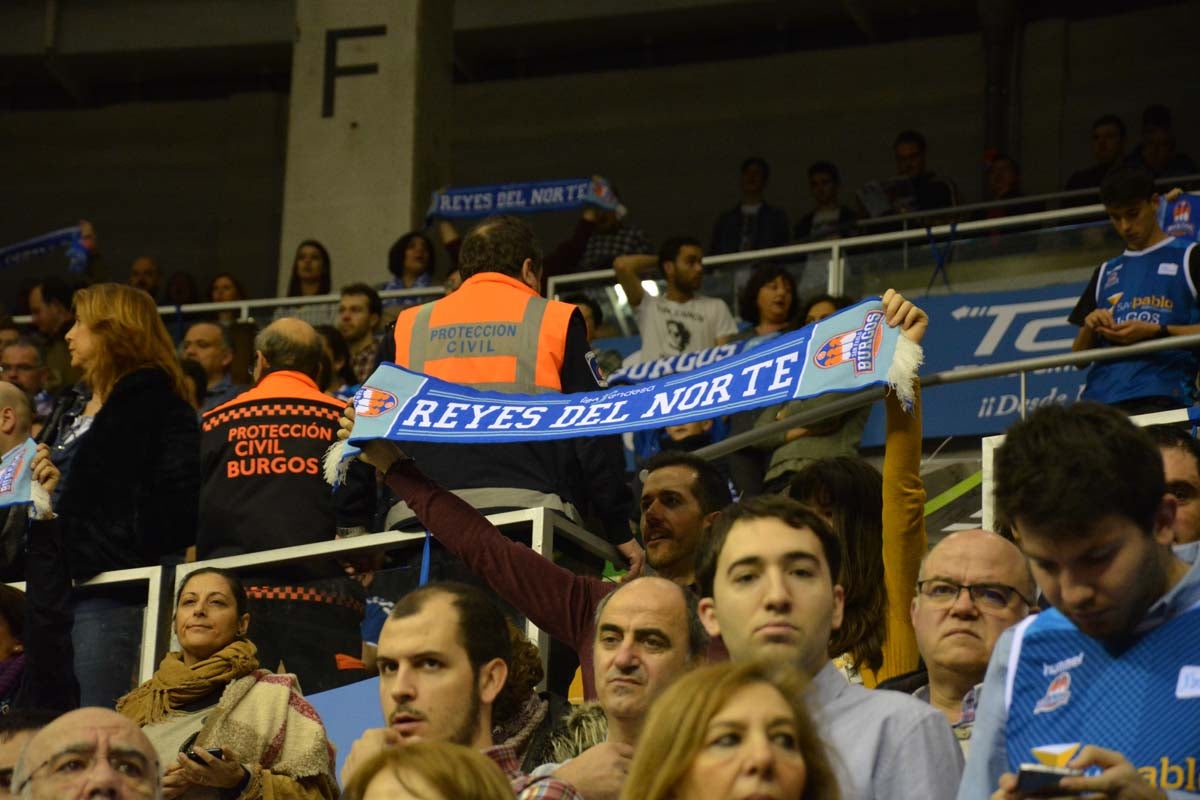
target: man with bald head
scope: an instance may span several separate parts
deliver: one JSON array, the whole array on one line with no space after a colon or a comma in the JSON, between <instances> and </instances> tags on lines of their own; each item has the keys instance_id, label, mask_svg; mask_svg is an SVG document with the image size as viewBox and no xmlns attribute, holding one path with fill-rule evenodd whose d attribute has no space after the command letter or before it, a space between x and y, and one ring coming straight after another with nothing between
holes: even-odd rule
<instances>
[{"instance_id":1,"label":"man with bald head","mask_svg":"<svg viewBox=\"0 0 1200 800\"><path fill-rule=\"evenodd\" d=\"M602 599L596 611L593 666L596 691L609 728L606 741L561 764L549 764L534 770L534 775L552 774L576 787L588 800L616 799L621 793L630 762L652 702L678 677L704 659L710 639L699 620L696 595L676 583L661 577L644 577L633 580Z\"/></svg>"},{"instance_id":2,"label":"man with bald head","mask_svg":"<svg viewBox=\"0 0 1200 800\"><path fill-rule=\"evenodd\" d=\"M186 333L181 348L181 357L195 361L203 367L207 378L205 399L201 411L207 411L232 399L247 388L241 381L235 382L230 374L234 356L233 348L225 328L214 322L203 321L193 324Z\"/></svg>"},{"instance_id":3,"label":"man with bald head","mask_svg":"<svg viewBox=\"0 0 1200 800\"><path fill-rule=\"evenodd\" d=\"M159 800L162 796L159 765L154 747L138 726L114 711L101 708L83 708L64 714L34 735L20 755L12 776L13 795L31 800L82 800L86 798L103 797L119 800Z\"/></svg>"},{"instance_id":4,"label":"man with bald head","mask_svg":"<svg viewBox=\"0 0 1200 800\"><path fill-rule=\"evenodd\" d=\"M994 533L982 530L956 531L942 540L926 556L919 575L917 594L910 607L919 650L927 670L927 681L911 692L943 713L953 728L965 754L968 748L978 688L982 683L994 645L1002 632L1034 611L1036 587L1022 553L1013 543Z\"/></svg>"},{"instance_id":5,"label":"man with bald head","mask_svg":"<svg viewBox=\"0 0 1200 800\"><path fill-rule=\"evenodd\" d=\"M203 415L201 443L202 482L197 547L199 558L206 559L331 540L336 536L334 499L323 477L321 461L325 451L335 439L343 403L321 392L316 380L325 349L314 327L297 318L280 318L255 337L254 387ZM336 653L360 653L355 616L336 585L327 581L318 588L306 584L294 569L245 576L261 664L274 672L282 660L288 669L299 674L307 693L341 685Z\"/></svg>"}]
</instances>

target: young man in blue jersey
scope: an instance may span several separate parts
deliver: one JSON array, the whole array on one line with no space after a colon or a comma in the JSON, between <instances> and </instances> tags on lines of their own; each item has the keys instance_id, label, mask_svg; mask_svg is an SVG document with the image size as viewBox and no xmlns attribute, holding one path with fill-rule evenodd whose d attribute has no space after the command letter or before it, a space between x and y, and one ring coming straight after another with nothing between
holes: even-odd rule
<instances>
[{"instance_id":1,"label":"young man in blue jersey","mask_svg":"<svg viewBox=\"0 0 1200 800\"><path fill-rule=\"evenodd\" d=\"M1081 328L1073 344L1073 351L1131 344L1145 340L1200 333L1200 305L1197 300L1197 287L1200 283L1200 256L1195 244L1169 236L1159 226L1157 198L1149 173L1125 166L1108 174L1101 187L1100 196L1115 229L1127 245L1123 254L1099 266L1068 320ZM1082 398L1117 406L1130 413L1144 413L1188 406L1193 403L1198 362L1191 350L1166 350L1118 361L1099 362L1092 366Z\"/></svg>"},{"instance_id":2,"label":"young man in blue jersey","mask_svg":"<svg viewBox=\"0 0 1200 800\"><path fill-rule=\"evenodd\" d=\"M995 459L995 503L1000 520L1009 524L1051 609L1031 617L1005 632L995 646L984 684L958 800L1017 800L1018 771L1025 762L1084 769L1085 775L1063 779L1055 796L1085 796L1130 800L1200 798L1200 564L1197 543L1172 548L1176 498L1167 492L1160 452L1152 440L1117 409L1083 401L1070 407L1042 407L1010 429Z\"/></svg>"}]
</instances>

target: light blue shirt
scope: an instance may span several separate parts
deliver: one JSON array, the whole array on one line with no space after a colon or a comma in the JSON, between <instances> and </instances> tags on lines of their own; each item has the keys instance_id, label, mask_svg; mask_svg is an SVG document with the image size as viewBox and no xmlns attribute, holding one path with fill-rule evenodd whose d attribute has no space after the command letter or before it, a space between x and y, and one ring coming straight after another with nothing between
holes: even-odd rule
<instances>
[{"instance_id":1,"label":"light blue shirt","mask_svg":"<svg viewBox=\"0 0 1200 800\"><path fill-rule=\"evenodd\" d=\"M957 796L958 800L988 800L996 789L1001 775L1009 771L1006 732L1008 710L1005 702L1014 629L1009 629L1002 634L994 648L984 682L972 736L971 754L967 761ZM1137 631L1144 632L1161 625L1200 602L1200 542L1174 547L1175 555L1192 566L1180 582L1150 607ZM1173 800L1200 800L1200 794L1167 790L1167 796Z\"/></svg>"},{"instance_id":2,"label":"light blue shirt","mask_svg":"<svg viewBox=\"0 0 1200 800\"><path fill-rule=\"evenodd\" d=\"M963 757L956 739L944 715L929 705L905 693L870 689L849 683L831 661L814 677L807 697L809 708L821 738L826 744L843 800L948 800L954 795L963 767Z\"/></svg>"}]
</instances>

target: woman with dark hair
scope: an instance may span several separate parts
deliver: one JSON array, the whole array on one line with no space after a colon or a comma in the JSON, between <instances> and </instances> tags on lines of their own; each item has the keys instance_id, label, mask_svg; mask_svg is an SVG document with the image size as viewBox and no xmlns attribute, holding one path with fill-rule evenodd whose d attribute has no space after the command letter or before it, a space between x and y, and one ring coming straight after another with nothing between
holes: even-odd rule
<instances>
[{"instance_id":1,"label":"woman with dark hair","mask_svg":"<svg viewBox=\"0 0 1200 800\"><path fill-rule=\"evenodd\" d=\"M843 455L855 455L870 412L870 408L861 408L809 426L794 428L761 441L731 458L736 486L748 494L783 492L794 472L815 459ZM754 416L753 424L743 429L762 427L784 418L831 403L839 399L838 394L830 394L818 398L772 406L757 412L743 412ZM851 298L822 294L797 307L793 324L797 327L814 323L854 303Z\"/></svg>"},{"instance_id":2,"label":"woman with dark hair","mask_svg":"<svg viewBox=\"0 0 1200 800\"><path fill-rule=\"evenodd\" d=\"M882 681L917 669L919 654L909 612L927 542L924 513L925 493L920 473L922 434L921 403L918 385L912 409L905 409L894 391L885 396L886 436L882 474L861 460L849 457L816 461L798 471L787 494L814 507L829 520L846 553L839 579L846 596L843 624L831 641L830 652L850 678L858 678L870 689ZM925 318L903 332L905 339L920 345L928 322Z\"/></svg>"},{"instance_id":3,"label":"woman with dark hair","mask_svg":"<svg viewBox=\"0 0 1200 800\"><path fill-rule=\"evenodd\" d=\"M776 264L764 264L756 270L739 294L738 307L741 318L753 326L750 330L738 335L734 340L749 338L789 330L795 326L799 304L795 279L783 266Z\"/></svg>"},{"instance_id":4,"label":"woman with dark hair","mask_svg":"<svg viewBox=\"0 0 1200 800\"><path fill-rule=\"evenodd\" d=\"M784 664L726 663L697 668L675 681L651 706L620 800L702 800L749 797L783 800L838 800L837 777L804 704L804 679Z\"/></svg>"},{"instance_id":5,"label":"woman with dark hair","mask_svg":"<svg viewBox=\"0 0 1200 800\"><path fill-rule=\"evenodd\" d=\"M206 301L215 303L232 302L244 299L248 296L238 278L229 272L222 272L213 278L210 284ZM238 312L231 310L217 312L216 318L219 323L230 323L238 320Z\"/></svg>"},{"instance_id":6,"label":"woman with dark hair","mask_svg":"<svg viewBox=\"0 0 1200 800\"><path fill-rule=\"evenodd\" d=\"M432 240L423 231L412 231L400 237L390 248L388 256L388 270L394 277L380 287L382 291L422 288L432 286L437 260ZM442 220L439 227L444 245L451 257L452 274L457 271L457 257L461 240L451 224ZM391 320L404 308L430 301L433 297L415 296L417 297L388 298L383 301L386 319Z\"/></svg>"},{"instance_id":7,"label":"woman with dark hair","mask_svg":"<svg viewBox=\"0 0 1200 800\"><path fill-rule=\"evenodd\" d=\"M140 726L156 749L163 770L163 797L196 800L218 797L328 799L339 797L333 774L333 752L318 714L302 697L295 675L276 674L259 668L255 645L246 638L250 620L245 588L234 572L206 567L192 572L178 590L173 628L181 649L167 654L151 679L117 701L117 711Z\"/></svg>"},{"instance_id":8,"label":"woman with dark hair","mask_svg":"<svg viewBox=\"0 0 1200 800\"><path fill-rule=\"evenodd\" d=\"M330 294L332 290L330 254L324 245L317 240L307 239L300 243L295 254L287 293L287 297L310 297ZM295 317L316 325L330 322L333 316L335 303L319 303L279 307L273 318Z\"/></svg>"},{"instance_id":9,"label":"woman with dark hair","mask_svg":"<svg viewBox=\"0 0 1200 800\"><path fill-rule=\"evenodd\" d=\"M155 565L178 556L195 541L200 480L199 426L191 395L172 342L149 294L130 286L108 283L78 290L74 296L75 323L66 336L72 365L82 370L84 382L93 394L63 434L75 443L69 471L65 472L57 505L68 550L68 568L74 578L87 578L103 571ZM76 608L75 652L84 705L108 705L129 687L129 665L137 661L144 596L107 588L83 592Z\"/></svg>"},{"instance_id":10,"label":"woman with dark hair","mask_svg":"<svg viewBox=\"0 0 1200 800\"><path fill-rule=\"evenodd\" d=\"M323 361L319 384L324 392L332 396L347 399L352 398L359 387L359 383L353 370L349 348L343 336L333 325L315 325L317 333L321 336L325 351L325 360Z\"/></svg>"}]
</instances>

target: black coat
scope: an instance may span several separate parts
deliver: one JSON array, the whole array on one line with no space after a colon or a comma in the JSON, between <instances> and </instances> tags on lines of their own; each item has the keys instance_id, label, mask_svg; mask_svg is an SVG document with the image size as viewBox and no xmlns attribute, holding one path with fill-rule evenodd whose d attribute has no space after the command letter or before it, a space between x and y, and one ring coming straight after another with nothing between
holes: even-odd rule
<instances>
[{"instance_id":1,"label":"black coat","mask_svg":"<svg viewBox=\"0 0 1200 800\"><path fill-rule=\"evenodd\" d=\"M79 444L56 507L63 523L72 577L89 577L103 571L159 564L164 555L181 552L195 541L200 480L199 427L196 411L171 390L167 375L155 367L133 372L119 380Z\"/></svg>"}]
</instances>

